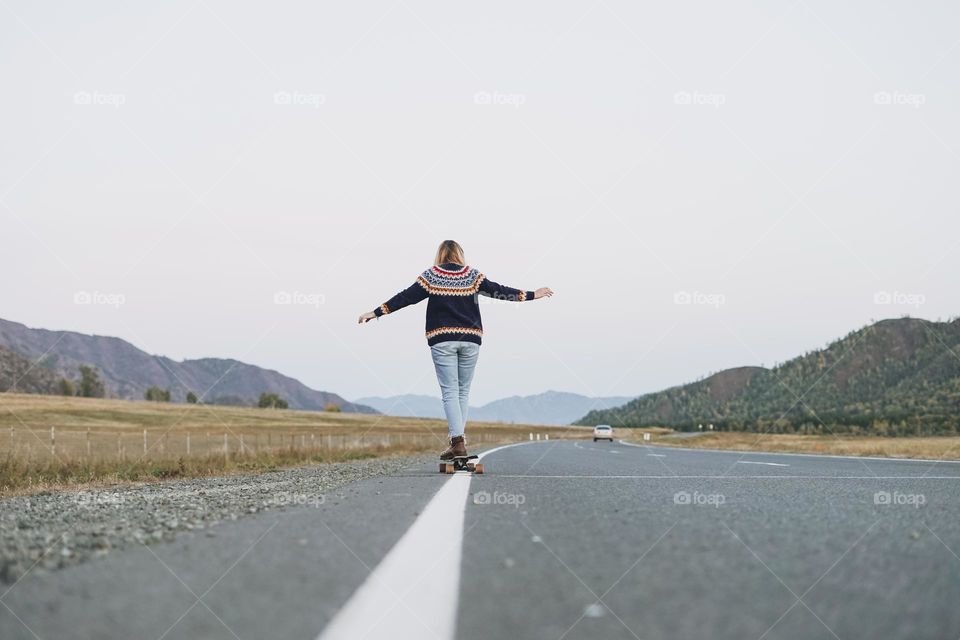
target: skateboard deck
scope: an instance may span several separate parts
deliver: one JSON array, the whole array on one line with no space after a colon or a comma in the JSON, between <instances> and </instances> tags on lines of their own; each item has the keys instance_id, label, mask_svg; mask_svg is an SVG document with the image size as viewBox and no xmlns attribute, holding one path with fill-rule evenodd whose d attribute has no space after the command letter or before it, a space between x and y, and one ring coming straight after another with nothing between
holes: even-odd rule
<instances>
[{"instance_id":1,"label":"skateboard deck","mask_svg":"<svg viewBox=\"0 0 960 640\"><path fill-rule=\"evenodd\" d=\"M453 474L456 471L466 470L473 473L484 474L483 463L473 462L478 459L478 455L470 455L468 456L457 456L448 461L441 461L439 465L439 473Z\"/></svg>"}]
</instances>

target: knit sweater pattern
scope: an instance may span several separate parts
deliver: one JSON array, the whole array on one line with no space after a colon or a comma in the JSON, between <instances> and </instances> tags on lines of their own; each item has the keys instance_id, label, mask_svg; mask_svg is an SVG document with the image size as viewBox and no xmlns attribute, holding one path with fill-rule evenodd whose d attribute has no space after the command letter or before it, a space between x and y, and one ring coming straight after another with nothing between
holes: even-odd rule
<instances>
[{"instance_id":1,"label":"knit sweater pattern","mask_svg":"<svg viewBox=\"0 0 960 640\"><path fill-rule=\"evenodd\" d=\"M466 341L481 344L483 332L478 296L482 295L506 301L521 302L534 300L534 292L520 290L493 282L477 269L469 266L448 263L428 268L421 273L412 285L401 291L373 311L378 318L427 299L425 334L429 346L446 341Z\"/></svg>"}]
</instances>

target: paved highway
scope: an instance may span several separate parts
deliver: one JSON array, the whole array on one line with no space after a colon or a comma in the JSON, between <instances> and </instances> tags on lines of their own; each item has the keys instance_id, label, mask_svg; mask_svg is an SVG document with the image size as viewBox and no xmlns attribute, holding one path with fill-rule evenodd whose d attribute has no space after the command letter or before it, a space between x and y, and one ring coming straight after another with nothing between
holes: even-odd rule
<instances>
[{"instance_id":1,"label":"paved highway","mask_svg":"<svg viewBox=\"0 0 960 640\"><path fill-rule=\"evenodd\" d=\"M0 638L439 638L591 638L832 639L865 638L939 639L960 637L960 463L724 452L575 441L550 441L508 446L485 453L486 476L440 476L433 465L411 467L398 474L354 483L316 505L256 514L216 527L216 535L185 533L171 543L131 548L44 576L28 575L0 597Z\"/></svg>"}]
</instances>

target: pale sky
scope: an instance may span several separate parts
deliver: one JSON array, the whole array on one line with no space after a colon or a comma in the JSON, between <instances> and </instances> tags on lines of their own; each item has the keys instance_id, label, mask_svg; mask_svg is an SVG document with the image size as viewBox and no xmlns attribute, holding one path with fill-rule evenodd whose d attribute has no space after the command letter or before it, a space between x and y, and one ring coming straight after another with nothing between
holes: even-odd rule
<instances>
[{"instance_id":1,"label":"pale sky","mask_svg":"<svg viewBox=\"0 0 960 640\"><path fill-rule=\"evenodd\" d=\"M356 3L187 1L122 3L3 0L0 10L0 64L4 95L0 128L0 212L4 231L1 317L33 326L119 336L150 352L180 358L232 357L280 371L346 397L438 392L423 333L425 303L360 327L355 319L413 281L444 238L460 240L470 263L502 285L554 288L553 299L484 307L485 336L471 401L556 389L594 395L634 395L682 383L726 367L784 361L877 319L906 315L943 320L958 314L960 114L960 12L954 3L786 1L449 3L406 0ZM285 291L295 304L274 304Z\"/></svg>"}]
</instances>

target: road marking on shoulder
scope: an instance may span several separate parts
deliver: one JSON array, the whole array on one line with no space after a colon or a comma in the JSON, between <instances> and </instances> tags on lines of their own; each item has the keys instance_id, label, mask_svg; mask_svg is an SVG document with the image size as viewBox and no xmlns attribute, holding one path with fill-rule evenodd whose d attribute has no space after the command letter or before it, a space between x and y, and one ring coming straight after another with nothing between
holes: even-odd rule
<instances>
[{"instance_id":1,"label":"road marking on shoulder","mask_svg":"<svg viewBox=\"0 0 960 640\"><path fill-rule=\"evenodd\" d=\"M638 448L649 449L653 448L655 446L659 446L661 445L638 444L629 442L622 440L617 440L618 443L625 446Z\"/></svg>"},{"instance_id":2,"label":"road marking on shoulder","mask_svg":"<svg viewBox=\"0 0 960 640\"><path fill-rule=\"evenodd\" d=\"M736 462L739 464L748 464L761 465L781 467L786 467L790 466L789 464L781 463L766 462L756 461L745 461L741 460Z\"/></svg>"},{"instance_id":3,"label":"road marking on shoulder","mask_svg":"<svg viewBox=\"0 0 960 640\"><path fill-rule=\"evenodd\" d=\"M663 454L647 454L647 456L654 457L667 457Z\"/></svg>"},{"instance_id":4,"label":"road marking on shoulder","mask_svg":"<svg viewBox=\"0 0 960 640\"><path fill-rule=\"evenodd\" d=\"M385 637L403 640L425 638L454 639L456 630L465 513L472 473L455 473L436 493L415 521L319 635L318 640ZM491 454L506 448L534 443L523 442L494 448L479 454L478 461Z\"/></svg>"},{"instance_id":5,"label":"road marking on shoulder","mask_svg":"<svg viewBox=\"0 0 960 640\"><path fill-rule=\"evenodd\" d=\"M736 481L756 479L761 480L779 479L792 480L853 480L857 481L868 480L960 480L960 476L836 476L814 475L673 475L639 475L635 474L627 475L622 474L612 475L588 475L584 474L574 475L520 474L505 474L497 477L515 479L565 479L572 480L591 479L614 480L630 479L667 480L704 479Z\"/></svg>"},{"instance_id":6,"label":"road marking on shoulder","mask_svg":"<svg viewBox=\"0 0 960 640\"><path fill-rule=\"evenodd\" d=\"M684 452L720 453L729 454L761 456L788 456L804 458L823 458L837 460L860 460L890 462L904 462L946 464L960 464L960 460L895 457L865 456L784 452L762 451L749 451L729 449L715 449L696 447L687 447L672 445L654 445L659 448ZM626 446L644 446L629 443L621 441Z\"/></svg>"}]
</instances>

